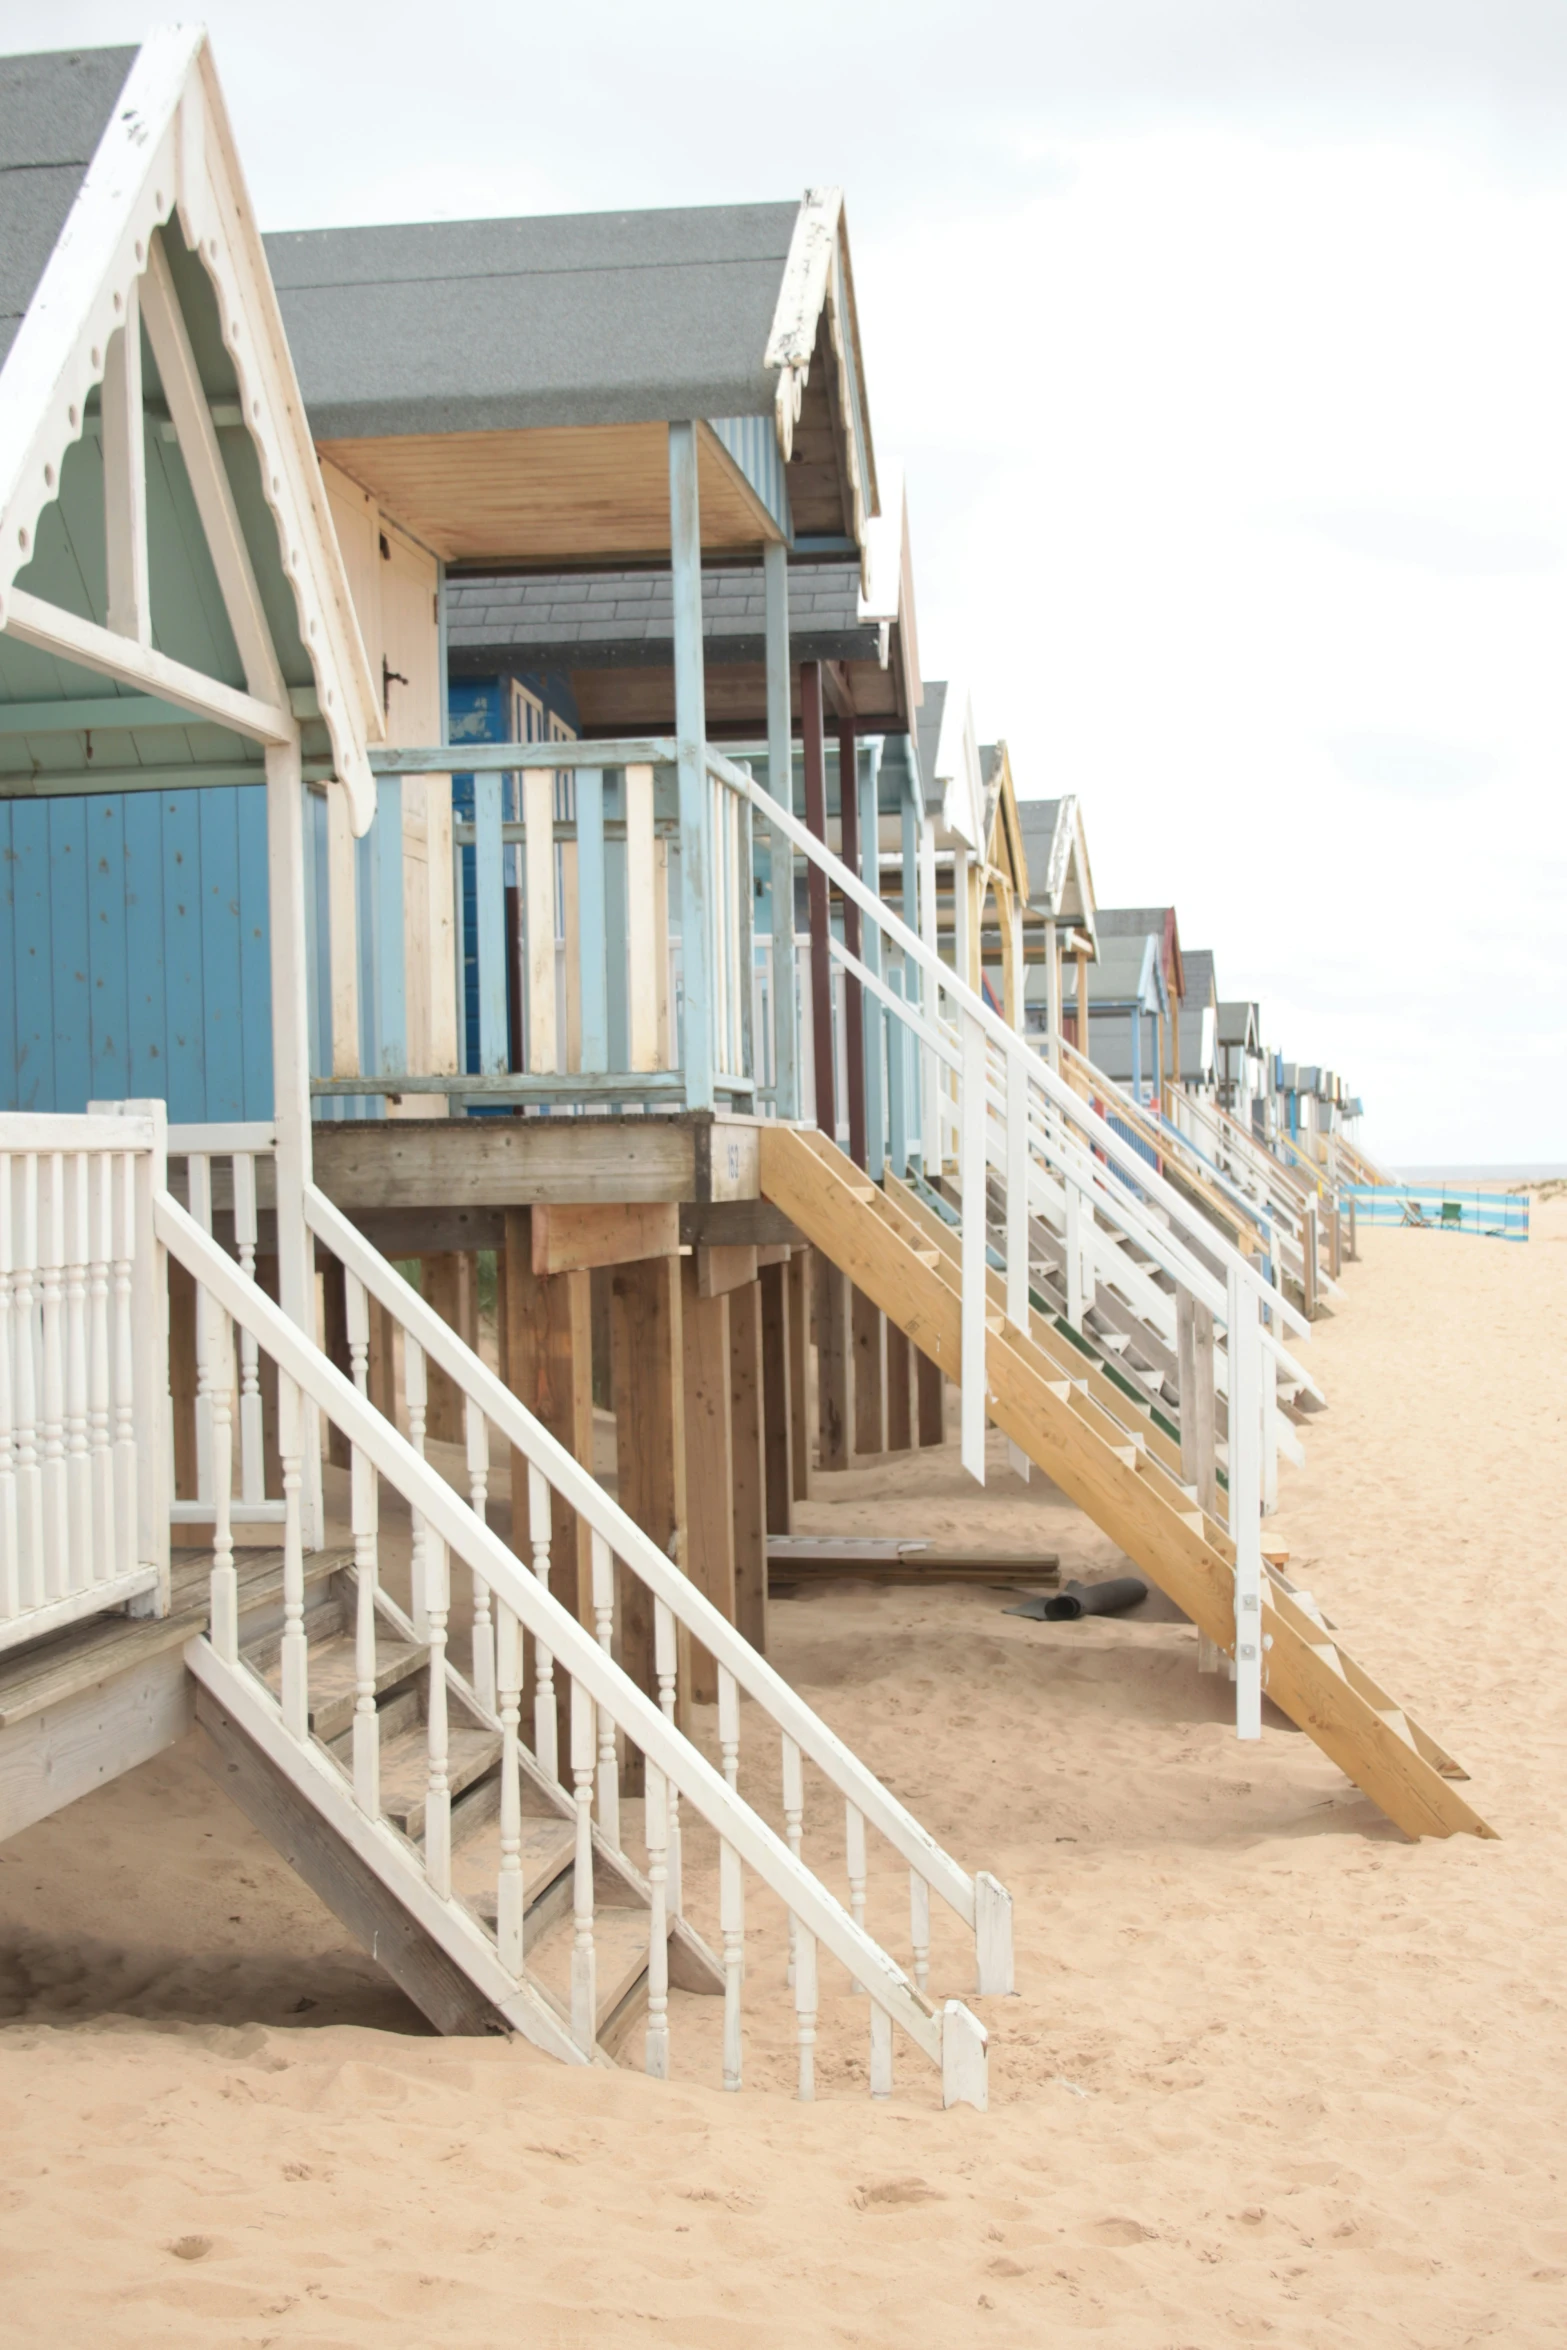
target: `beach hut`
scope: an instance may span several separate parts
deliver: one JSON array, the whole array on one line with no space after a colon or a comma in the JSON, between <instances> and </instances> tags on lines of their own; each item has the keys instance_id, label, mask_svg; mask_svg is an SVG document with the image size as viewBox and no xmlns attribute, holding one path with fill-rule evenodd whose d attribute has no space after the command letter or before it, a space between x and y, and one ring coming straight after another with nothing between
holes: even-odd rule
<instances>
[{"instance_id":1,"label":"beach hut","mask_svg":"<svg viewBox=\"0 0 1567 2350\"><path fill-rule=\"evenodd\" d=\"M1219 1065L1219 1008L1213 951L1192 948L1183 955L1185 991L1180 1003L1179 1026L1178 1082L1190 1090L1211 1096L1218 1083Z\"/></svg>"},{"instance_id":2,"label":"beach hut","mask_svg":"<svg viewBox=\"0 0 1567 2350\"><path fill-rule=\"evenodd\" d=\"M1096 904L1080 801L1075 794L1053 799L1019 801L1018 812L1029 876L1028 922L1025 931L1027 1022L1029 1032L1047 1041L1061 1036L1086 1053L1089 1023L1088 968L1097 955ZM1063 961L1069 955L1074 961L1074 985L1064 990Z\"/></svg>"},{"instance_id":3,"label":"beach hut","mask_svg":"<svg viewBox=\"0 0 1567 2350\"><path fill-rule=\"evenodd\" d=\"M1097 921L1099 954L1089 969L1089 1058L1105 1075L1129 1088L1134 1104L1159 1102L1166 1073L1165 1040L1169 1032L1170 1014L1162 931L1152 928L1139 932L1112 921L1101 911Z\"/></svg>"},{"instance_id":4,"label":"beach hut","mask_svg":"<svg viewBox=\"0 0 1567 2350\"><path fill-rule=\"evenodd\" d=\"M1101 939L1157 937L1163 1005L1160 1016L1159 1061L1163 1074L1173 1082L1181 1081L1179 1012L1185 998L1186 978L1175 908L1169 907L1099 910L1095 923Z\"/></svg>"}]
</instances>

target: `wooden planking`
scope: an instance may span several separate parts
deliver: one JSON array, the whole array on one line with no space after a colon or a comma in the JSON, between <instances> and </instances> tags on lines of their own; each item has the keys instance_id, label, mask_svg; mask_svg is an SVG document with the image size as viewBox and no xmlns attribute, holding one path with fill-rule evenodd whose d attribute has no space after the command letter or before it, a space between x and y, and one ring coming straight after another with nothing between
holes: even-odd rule
<instances>
[{"instance_id":1,"label":"wooden planking","mask_svg":"<svg viewBox=\"0 0 1567 2350\"><path fill-rule=\"evenodd\" d=\"M536 1205L532 1211L532 1259L534 1273L541 1275L605 1267L650 1257L679 1255L679 1210L674 1203L623 1203Z\"/></svg>"},{"instance_id":2,"label":"wooden planking","mask_svg":"<svg viewBox=\"0 0 1567 2350\"><path fill-rule=\"evenodd\" d=\"M731 1623L736 1622L736 1570L733 1497L734 1477L730 1297L702 1297L693 1259L680 1259L687 1507L687 1543L683 1562L687 1575ZM717 1697L716 1667L706 1649L693 1645L693 1695L697 1702L712 1703Z\"/></svg>"},{"instance_id":3,"label":"wooden planking","mask_svg":"<svg viewBox=\"0 0 1567 2350\"><path fill-rule=\"evenodd\" d=\"M915 1439L916 1411L913 1388L913 1352L905 1334L890 1317L886 1322L885 1342L887 1449L892 1452L910 1449Z\"/></svg>"},{"instance_id":4,"label":"wooden planking","mask_svg":"<svg viewBox=\"0 0 1567 2350\"><path fill-rule=\"evenodd\" d=\"M731 1368L732 1500L736 1627L760 1654L767 1654L767 1526L769 1481L764 1436L766 1386L763 1355L765 1307L761 1282L755 1281L736 1289L728 1296Z\"/></svg>"},{"instance_id":5,"label":"wooden planking","mask_svg":"<svg viewBox=\"0 0 1567 2350\"><path fill-rule=\"evenodd\" d=\"M762 1266L759 1276L762 1416L766 1532L785 1536L792 1532L795 1494L793 1464L794 1433L789 1300L790 1261L786 1260Z\"/></svg>"},{"instance_id":6,"label":"wooden planking","mask_svg":"<svg viewBox=\"0 0 1567 2350\"><path fill-rule=\"evenodd\" d=\"M634 1119L486 1119L390 1125L371 1120L318 1127L314 1139L315 1176L322 1189L350 1216L361 1208L502 1207L564 1200L607 1203L680 1201L696 1195L697 1140L692 1126L679 1120L651 1117Z\"/></svg>"},{"instance_id":7,"label":"wooden planking","mask_svg":"<svg viewBox=\"0 0 1567 2350\"><path fill-rule=\"evenodd\" d=\"M702 1245L697 1248L695 1256L698 1294L704 1299L714 1299L755 1281L758 1269L756 1245Z\"/></svg>"},{"instance_id":8,"label":"wooden planking","mask_svg":"<svg viewBox=\"0 0 1567 2350\"><path fill-rule=\"evenodd\" d=\"M791 1433L790 1479L792 1501L809 1500L812 1438L810 1410L810 1355L815 1267L814 1251L804 1245L792 1254L786 1269L786 1307L788 1326L789 1413Z\"/></svg>"},{"instance_id":9,"label":"wooden planking","mask_svg":"<svg viewBox=\"0 0 1567 2350\"><path fill-rule=\"evenodd\" d=\"M849 1467L852 1449L854 1354L851 1321L852 1283L828 1249L817 1249L814 1260L816 1270L814 1323L817 1360L818 1458L824 1472ZM764 1168L769 1155L764 1151Z\"/></svg>"},{"instance_id":10,"label":"wooden planking","mask_svg":"<svg viewBox=\"0 0 1567 2350\"><path fill-rule=\"evenodd\" d=\"M886 1449L884 1355L885 1318L878 1307L856 1290L851 1303L851 1330L853 1350L854 1450L857 1456L868 1459L879 1455Z\"/></svg>"},{"instance_id":11,"label":"wooden planking","mask_svg":"<svg viewBox=\"0 0 1567 2350\"><path fill-rule=\"evenodd\" d=\"M444 1322L474 1350L478 1351L477 1268L475 1254L454 1250L425 1255L421 1267L421 1295ZM465 1439L465 1416L461 1393L440 1365L427 1361L427 1437L439 1442L462 1443ZM493 1245L504 1246L504 1221Z\"/></svg>"},{"instance_id":12,"label":"wooden planking","mask_svg":"<svg viewBox=\"0 0 1567 2350\"><path fill-rule=\"evenodd\" d=\"M666 553L670 543L667 426L656 423L326 440L317 451L368 492L414 536L447 562L526 557L530 562ZM696 435L704 546L748 550L778 532L734 464L705 424Z\"/></svg>"},{"instance_id":13,"label":"wooden planking","mask_svg":"<svg viewBox=\"0 0 1567 2350\"><path fill-rule=\"evenodd\" d=\"M105 1680L65 1692L53 1703L26 1715L0 1733L0 1842L176 1744L191 1727L193 1686L185 1670L179 1645L161 1645ZM186 1627L178 1636L181 1641L196 1627Z\"/></svg>"}]
</instances>

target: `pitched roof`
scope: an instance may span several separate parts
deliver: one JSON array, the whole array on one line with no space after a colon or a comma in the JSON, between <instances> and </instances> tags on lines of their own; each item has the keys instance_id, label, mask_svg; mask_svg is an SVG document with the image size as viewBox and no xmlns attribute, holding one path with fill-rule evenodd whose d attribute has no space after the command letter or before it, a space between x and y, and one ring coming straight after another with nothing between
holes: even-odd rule
<instances>
[{"instance_id":1,"label":"pitched roof","mask_svg":"<svg viewBox=\"0 0 1567 2350\"><path fill-rule=\"evenodd\" d=\"M793 202L288 232L264 240L315 432L322 439L771 415L778 381L765 356L800 206Z\"/></svg>"},{"instance_id":2,"label":"pitched roof","mask_svg":"<svg viewBox=\"0 0 1567 2350\"><path fill-rule=\"evenodd\" d=\"M59 236L137 53L133 47L41 53L0 59L0 365L8 352Z\"/></svg>"}]
</instances>

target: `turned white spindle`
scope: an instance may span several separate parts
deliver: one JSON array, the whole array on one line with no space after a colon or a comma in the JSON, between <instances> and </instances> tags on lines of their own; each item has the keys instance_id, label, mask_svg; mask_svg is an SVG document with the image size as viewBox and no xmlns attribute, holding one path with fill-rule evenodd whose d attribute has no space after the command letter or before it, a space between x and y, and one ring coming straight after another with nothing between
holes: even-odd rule
<instances>
[{"instance_id":1,"label":"turned white spindle","mask_svg":"<svg viewBox=\"0 0 1567 2350\"><path fill-rule=\"evenodd\" d=\"M115 1159L99 1153L90 1164L88 1210L88 1431L91 1495L91 1552L96 1576L110 1577L121 1565L120 1535L115 1520L113 1431L111 1425L112 1358L110 1316L110 1267L114 1251Z\"/></svg>"},{"instance_id":2,"label":"turned white spindle","mask_svg":"<svg viewBox=\"0 0 1567 2350\"><path fill-rule=\"evenodd\" d=\"M70 1529L65 1433L65 1341L63 1289L64 1155L54 1151L40 1160L40 1199L41 1441L44 1583L49 1599L64 1597L70 1587L69 1543Z\"/></svg>"},{"instance_id":3,"label":"turned white spindle","mask_svg":"<svg viewBox=\"0 0 1567 2350\"><path fill-rule=\"evenodd\" d=\"M620 1850L619 1777L615 1724L607 1708L598 1710L598 1822L600 1831L614 1850ZM615 1580L615 1562L606 1538L595 1532L591 1542L592 1572L592 1596L596 1637L604 1655L613 1655Z\"/></svg>"},{"instance_id":4,"label":"turned white spindle","mask_svg":"<svg viewBox=\"0 0 1567 2350\"><path fill-rule=\"evenodd\" d=\"M645 1828L650 1896L648 1986L645 2069L650 2078L667 2079L669 2068L668 1989L668 1872L666 1779L650 1760L645 1761Z\"/></svg>"},{"instance_id":5,"label":"turned white spindle","mask_svg":"<svg viewBox=\"0 0 1567 2350\"><path fill-rule=\"evenodd\" d=\"M660 1707L668 1723L675 1726L678 1694L678 1640L676 1622L672 1610L662 1600L654 1599L654 1666ZM668 1902L671 1915L680 1916L683 1905L683 1866L682 1833L678 1791L671 1785L667 1790L667 1835Z\"/></svg>"},{"instance_id":6,"label":"turned white spindle","mask_svg":"<svg viewBox=\"0 0 1567 2350\"><path fill-rule=\"evenodd\" d=\"M428 1707L427 1720L428 1778L425 1821L425 1866L430 1884L441 1899L451 1898L451 1835L446 1668L447 1623L449 1608L449 1563L445 1540L431 1531L427 1551L427 1590L429 1623Z\"/></svg>"},{"instance_id":7,"label":"turned white spindle","mask_svg":"<svg viewBox=\"0 0 1567 2350\"><path fill-rule=\"evenodd\" d=\"M915 1982L922 1991L928 1986L930 1955L930 1904L928 1883L917 1871L910 1871L910 1888L911 1939Z\"/></svg>"},{"instance_id":8,"label":"turned white spindle","mask_svg":"<svg viewBox=\"0 0 1567 2350\"><path fill-rule=\"evenodd\" d=\"M742 2025L741 2004L744 1968L744 1883L740 1856L726 1839L720 1845L720 1923L724 1966L723 2084L726 2091L739 2091L742 2078Z\"/></svg>"},{"instance_id":9,"label":"turned white spindle","mask_svg":"<svg viewBox=\"0 0 1567 2350\"><path fill-rule=\"evenodd\" d=\"M428 1393L427 1364L423 1348L405 1332L404 1384L410 1444L421 1459L426 1458ZM411 1510L410 1588L411 1602L410 1612L416 1636L422 1640L426 1635L425 1565L426 1537L424 1521L421 1513Z\"/></svg>"},{"instance_id":10,"label":"turned white spindle","mask_svg":"<svg viewBox=\"0 0 1567 2350\"><path fill-rule=\"evenodd\" d=\"M238 1664L238 1632L237 1577L234 1563L231 1514L233 1457L232 1442L233 1349L230 1319L215 1300L208 1300L207 1356L210 1373L211 1497L213 1516L213 1563L211 1571L211 1638L214 1649L227 1663Z\"/></svg>"},{"instance_id":11,"label":"turned white spindle","mask_svg":"<svg viewBox=\"0 0 1567 2350\"><path fill-rule=\"evenodd\" d=\"M863 1931L866 1921L867 1867L867 1842L864 1816L851 1801L845 1805L846 1839L846 1867L850 1889L851 1914ZM863 1993L864 1987L857 1979L850 1987L856 1995Z\"/></svg>"},{"instance_id":12,"label":"turned white spindle","mask_svg":"<svg viewBox=\"0 0 1567 2350\"><path fill-rule=\"evenodd\" d=\"M126 1151L113 1162L114 1221L113 1268L114 1504L122 1568L136 1565L139 1521L139 1467L136 1435L133 1276L137 1206L137 1162L134 1154Z\"/></svg>"},{"instance_id":13,"label":"turned white spindle","mask_svg":"<svg viewBox=\"0 0 1567 2350\"><path fill-rule=\"evenodd\" d=\"M798 1921L794 1920L794 1986L799 2074L798 2096L801 2101L812 2101L815 2094L815 2051L818 1993L817 1943L814 1934Z\"/></svg>"},{"instance_id":14,"label":"turned white spindle","mask_svg":"<svg viewBox=\"0 0 1567 2350\"><path fill-rule=\"evenodd\" d=\"M210 1341L216 1307L198 1281L195 1291L194 1338L196 1365L195 1436L197 1498L205 1503L212 1498L212 1377ZM212 1232L211 1159L206 1153L189 1153L187 1160L188 1212L205 1233Z\"/></svg>"},{"instance_id":15,"label":"turned white spindle","mask_svg":"<svg viewBox=\"0 0 1567 2350\"><path fill-rule=\"evenodd\" d=\"M378 1573L378 1479L372 1460L356 1445L351 1452L351 1523L354 1547L356 1598L355 1621L355 1702L352 1749L355 1800L363 1813L372 1818L380 1815L380 1723L376 1703L377 1663L376 1608Z\"/></svg>"},{"instance_id":16,"label":"turned white spindle","mask_svg":"<svg viewBox=\"0 0 1567 2350\"><path fill-rule=\"evenodd\" d=\"M21 1606L21 1590L15 1462L15 1428L13 1386L13 1290L15 1265L13 1229L13 1162L9 1154L0 1154L0 1621L16 1617Z\"/></svg>"},{"instance_id":17,"label":"turned white spindle","mask_svg":"<svg viewBox=\"0 0 1567 2350\"><path fill-rule=\"evenodd\" d=\"M893 2094L893 2037L891 2016L878 2003L872 2003L870 2014L871 2034L870 2065L870 2092L873 2097L884 2098Z\"/></svg>"},{"instance_id":18,"label":"turned white spindle","mask_svg":"<svg viewBox=\"0 0 1567 2350\"><path fill-rule=\"evenodd\" d=\"M738 1792L740 1741L739 1692L734 1677L726 1668L719 1666L717 1676L719 1738L723 1775L732 1792Z\"/></svg>"},{"instance_id":19,"label":"turned white spindle","mask_svg":"<svg viewBox=\"0 0 1567 2350\"><path fill-rule=\"evenodd\" d=\"M571 2010L573 2035L580 2047L589 2052L595 2046L597 2013L592 1824L593 1785L596 1756L596 1707L581 1683L573 1679L570 1692L570 1756L575 1806L575 1841L573 1891L574 1937L571 1963Z\"/></svg>"},{"instance_id":20,"label":"turned white spindle","mask_svg":"<svg viewBox=\"0 0 1567 2350\"><path fill-rule=\"evenodd\" d=\"M19 1605L23 1610L41 1604L44 1598L42 1469L38 1450L35 1276L38 1257L38 1162L35 1153L26 1153L13 1162L16 1179L15 1214L15 1275L12 1312L13 1373L13 1417L16 1470Z\"/></svg>"},{"instance_id":21,"label":"turned white spindle","mask_svg":"<svg viewBox=\"0 0 1567 2350\"><path fill-rule=\"evenodd\" d=\"M283 1540L283 1625L280 1666L282 1710L286 1729L302 1743L309 1735L308 1648L304 1622L305 1592L302 1533L303 1431L305 1420L302 1398L293 1380L280 1368L278 1374L278 1437L284 1511Z\"/></svg>"},{"instance_id":22,"label":"turned white spindle","mask_svg":"<svg viewBox=\"0 0 1567 2350\"><path fill-rule=\"evenodd\" d=\"M502 1730L500 1801L500 1855L497 1894L497 1943L500 1962L513 1976L521 1975L524 1959L525 1883L522 1858L521 1767L520 1721L522 1670L522 1630L517 1618L505 1600L496 1600L497 1708Z\"/></svg>"},{"instance_id":23,"label":"turned white spindle","mask_svg":"<svg viewBox=\"0 0 1567 2350\"><path fill-rule=\"evenodd\" d=\"M369 1327L369 1301L364 1285L353 1273L344 1268L345 1314L351 1371L354 1385L362 1396L368 1397Z\"/></svg>"},{"instance_id":24,"label":"turned white spindle","mask_svg":"<svg viewBox=\"0 0 1567 2350\"><path fill-rule=\"evenodd\" d=\"M482 1705L493 1711L496 1699L496 1668L490 1587L484 1577L476 1570L473 1574L472 1655L472 1685ZM465 1434L471 1505L481 1522L486 1519L490 1457L490 1431L484 1412L472 1397L465 1398ZM548 1582L547 1554L543 1581Z\"/></svg>"},{"instance_id":25,"label":"turned white spindle","mask_svg":"<svg viewBox=\"0 0 1567 2350\"><path fill-rule=\"evenodd\" d=\"M240 1334L240 1489L245 1504L259 1504L264 1498L265 1461L258 1343L253 1333L242 1328ZM241 1270L248 1280L254 1281L259 1230L255 1155L248 1152L234 1152L232 1159L234 1235Z\"/></svg>"},{"instance_id":26,"label":"turned white spindle","mask_svg":"<svg viewBox=\"0 0 1567 2350\"><path fill-rule=\"evenodd\" d=\"M781 1740L782 1764L782 1796L787 1840L791 1851L797 1860L801 1857L803 1837L803 1771L800 1750L793 1740L785 1734ZM796 1980L797 1922L791 1910L788 1917L789 1953L787 1980L792 1983Z\"/></svg>"},{"instance_id":27,"label":"turned white spindle","mask_svg":"<svg viewBox=\"0 0 1567 2350\"><path fill-rule=\"evenodd\" d=\"M534 1751L537 1762L550 1778L559 1779L558 1739L552 1652L534 1635ZM542 1471L530 1463L528 1472L529 1528L533 1573L545 1590L549 1590L552 1498L548 1482Z\"/></svg>"},{"instance_id":28,"label":"turned white spindle","mask_svg":"<svg viewBox=\"0 0 1567 2350\"><path fill-rule=\"evenodd\" d=\"M92 1463L89 1442L90 1369L88 1355L87 1260L89 1253L89 1155L75 1151L65 1158L63 1167L62 1234L64 1274L65 1431L68 1529L68 1586L75 1592L112 1573L112 1562L94 1556L92 1516Z\"/></svg>"}]
</instances>

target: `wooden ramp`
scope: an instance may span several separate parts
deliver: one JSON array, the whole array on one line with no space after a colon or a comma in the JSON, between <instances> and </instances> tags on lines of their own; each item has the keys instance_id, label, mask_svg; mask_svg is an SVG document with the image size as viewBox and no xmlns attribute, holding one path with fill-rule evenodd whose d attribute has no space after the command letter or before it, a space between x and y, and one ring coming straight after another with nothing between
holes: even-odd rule
<instances>
[{"instance_id":1,"label":"wooden ramp","mask_svg":"<svg viewBox=\"0 0 1567 2350\"><path fill-rule=\"evenodd\" d=\"M988 1319L986 1414L1217 1644L1230 1653L1234 1642L1234 1550L1223 1528L1203 1513L1180 1480L1166 1439L1106 1381L1084 1376L1083 1358L1039 1315L1026 1333L1007 1320L993 1282ZM957 1380L961 1361L961 1282L955 1234L905 1190L890 1199L820 1133L773 1123L760 1129L762 1191L950 1378ZM1468 1775L1290 1594L1269 1578L1263 1588L1265 1692L1407 1835L1495 1834L1453 1785Z\"/></svg>"}]
</instances>

